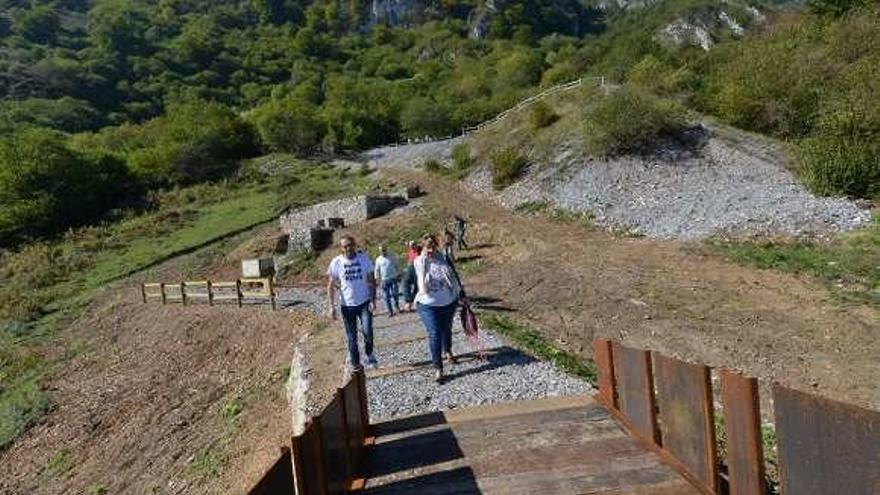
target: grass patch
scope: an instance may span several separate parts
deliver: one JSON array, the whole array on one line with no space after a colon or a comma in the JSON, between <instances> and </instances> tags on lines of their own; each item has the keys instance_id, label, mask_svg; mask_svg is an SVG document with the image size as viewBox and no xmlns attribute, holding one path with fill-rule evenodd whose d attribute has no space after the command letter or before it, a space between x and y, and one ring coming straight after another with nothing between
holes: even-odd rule
<instances>
[{"instance_id":1,"label":"grass patch","mask_svg":"<svg viewBox=\"0 0 880 495\"><path fill-rule=\"evenodd\" d=\"M428 173L438 176L454 180L458 180L468 175L470 171L472 164L470 156L469 146L465 144L459 144L453 150L453 163L451 167L445 166L437 160L432 158L427 159L421 164L421 168Z\"/></svg>"},{"instance_id":2,"label":"grass patch","mask_svg":"<svg viewBox=\"0 0 880 495\"><path fill-rule=\"evenodd\" d=\"M568 223L582 226L588 230L595 230L595 224L592 216L588 213L576 212L562 208L557 207L548 202L538 201L530 201L521 204L514 208L515 213L526 215L541 215L555 221Z\"/></svg>"},{"instance_id":3,"label":"grass patch","mask_svg":"<svg viewBox=\"0 0 880 495\"><path fill-rule=\"evenodd\" d=\"M525 171L529 167L529 162L527 157L514 147L508 147L497 150L491 154L492 172L492 179L493 187L497 190L502 189L514 183Z\"/></svg>"},{"instance_id":4,"label":"grass patch","mask_svg":"<svg viewBox=\"0 0 880 495\"><path fill-rule=\"evenodd\" d=\"M743 242L727 242L715 241L711 246L733 261L766 269L773 269L787 272L808 274L824 280L837 295L880 305L880 215L875 215L871 226L865 229L844 234L829 242L809 241L799 240L761 243Z\"/></svg>"},{"instance_id":5,"label":"grass patch","mask_svg":"<svg viewBox=\"0 0 880 495\"><path fill-rule=\"evenodd\" d=\"M68 449L61 449L54 454L49 460L46 467L46 472L53 477L58 477L62 476L71 470L74 462L71 451Z\"/></svg>"},{"instance_id":6,"label":"grass patch","mask_svg":"<svg viewBox=\"0 0 880 495\"><path fill-rule=\"evenodd\" d=\"M155 209L146 213L131 214L118 222L77 230L56 241L34 243L17 251L0 253L0 449L12 441L50 407L50 401L41 384L57 363L49 363L40 356L39 347L79 315L99 288L106 284L179 255L194 251L265 222L274 221L283 205L299 206L363 191L372 181L366 177L327 165L317 165L294 161L287 167L277 166L272 176L243 182L221 182L168 191L154 198Z\"/></svg>"},{"instance_id":7,"label":"grass patch","mask_svg":"<svg viewBox=\"0 0 880 495\"><path fill-rule=\"evenodd\" d=\"M553 346L542 336L537 332L514 322L506 317L492 314L487 315L481 314L479 318L482 325L496 331L509 339L524 350L551 363L557 367L572 375L586 379L595 385L597 378L597 372L594 363L582 360L576 356Z\"/></svg>"}]
</instances>

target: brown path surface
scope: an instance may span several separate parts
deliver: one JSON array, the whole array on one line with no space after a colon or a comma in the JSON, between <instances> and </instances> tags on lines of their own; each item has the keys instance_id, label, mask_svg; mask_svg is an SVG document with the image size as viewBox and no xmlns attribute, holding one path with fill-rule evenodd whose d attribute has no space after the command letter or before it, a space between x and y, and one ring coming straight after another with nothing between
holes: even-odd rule
<instances>
[{"instance_id":1,"label":"brown path surface","mask_svg":"<svg viewBox=\"0 0 880 495\"><path fill-rule=\"evenodd\" d=\"M699 493L656 455L628 436L615 421L606 409L589 396L576 396L471 408L419 415L376 424L377 441L370 454L365 494L378 495L417 493L425 495L458 494L549 494L690 495Z\"/></svg>"}]
</instances>

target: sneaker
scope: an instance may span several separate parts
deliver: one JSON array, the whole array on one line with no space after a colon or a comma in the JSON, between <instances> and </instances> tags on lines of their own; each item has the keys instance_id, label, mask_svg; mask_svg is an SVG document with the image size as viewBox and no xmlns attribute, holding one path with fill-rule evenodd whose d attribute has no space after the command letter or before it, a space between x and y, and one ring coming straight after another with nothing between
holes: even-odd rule
<instances>
[{"instance_id":1,"label":"sneaker","mask_svg":"<svg viewBox=\"0 0 880 495\"><path fill-rule=\"evenodd\" d=\"M366 361L367 365L372 369L374 369L378 368L378 362L374 355L371 355L367 356Z\"/></svg>"},{"instance_id":2,"label":"sneaker","mask_svg":"<svg viewBox=\"0 0 880 495\"><path fill-rule=\"evenodd\" d=\"M437 369L435 373L435 382L440 383L442 383L444 377L442 369Z\"/></svg>"},{"instance_id":3,"label":"sneaker","mask_svg":"<svg viewBox=\"0 0 880 495\"><path fill-rule=\"evenodd\" d=\"M452 364L457 364L457 358L450 352L446 352L445 355L444 359L447 363Z\"/></svg>"}]
</instances>

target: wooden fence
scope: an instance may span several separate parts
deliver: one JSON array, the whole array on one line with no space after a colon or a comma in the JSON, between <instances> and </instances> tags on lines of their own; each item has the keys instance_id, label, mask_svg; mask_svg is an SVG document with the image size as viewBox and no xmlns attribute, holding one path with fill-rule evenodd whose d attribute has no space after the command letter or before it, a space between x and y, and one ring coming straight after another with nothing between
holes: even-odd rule
<instances>
[{"instance_id":1,"label":"wooden fence","mask_svg":"<svg viewBox=\"0 0 880 495\"><path fill-rule=\"evenodd\" d=\"M711 376L713 370L707 366L688 363L653 352L628 348L607 340L594 340L595 361L599 370L599 397L631 434L652 448L705 494L764 495L766 490L758 389L758 380L725 370L718 372L721 391L721 416L715 414ZM781 491L782 495L880 494L880 413L789 389L774 383L773 394ZM724 425L726 454L723 464L719 459L716 437L716 420Z\"/></svg>"},{"instance_id":2,"label":"wooden fence","mask_svg":"<svg viewBox=\"0 0 880 495\"><path fill-rule=\"evenodd\" d=\"M216 303L235 303L241 308L244 299L268 302L274 311L277 305L277 298L274 285L271 278L245 278L234 281L228 282L214 282L209 280L199 281L186 281L172 284L164 283L141 283L141 296L144 303L153 300L160 300L162 304L177 303L184 305L196 303L204 303L212 306Z\"/></svg>"},{"instance_id":3,"label":"wooden fence","mask_svg":"<svg viewBox=\"0 0 880 495\"><path fill-rule=\"evenodd\" d=\"M353 375L346 385L336 391L334 397L321 413L308 421L303 432L292 438L290 450L283 446L279 459L265 474L248 495L272 495L285 494L308 495L336 495L363 488L362 468L370 432L366 391L366 379L362 370Z\"/></svg>"}]
</instances>

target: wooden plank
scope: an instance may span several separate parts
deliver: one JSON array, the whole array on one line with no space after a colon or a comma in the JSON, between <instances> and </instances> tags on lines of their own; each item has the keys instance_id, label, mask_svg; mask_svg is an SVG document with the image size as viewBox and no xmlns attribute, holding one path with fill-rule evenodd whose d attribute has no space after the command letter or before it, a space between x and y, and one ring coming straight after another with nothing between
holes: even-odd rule
<instances>
[{"instance_id":1,"label":"wooden plank","mask_svg":"<svg viewBox=\"0 0 880 495\"><path fill-rule=\"evenodd\" d=\"M761 495L765 494L764 477L765 472L761 431L758 380L754 378L748 378L728 370L720 371L724 422L726 435L729 491L730 495Z\"/></svg>"},{"instance_id":2,"label":"wooden plank","mask_svg":"<svg viewBox=\"0 0 880 495\"><path fill-rule=\"evenodd\" d=\"M676 458L693 477L710 493L718 493L717 458L710 370L707 366L688 363L654 352L653 359L655 367L663 447Z\"/></svg>"},{"instance_id":3,"label":"wooden plank","mask_svg":"<svg viewBox=\"0 0 880 495\"><path fill-rule=\"evenodd\" d=\"M656 414L653 373L652 369L650 352L641 350L630 349L615 342L613 346L613 358L614 372L616 379L619 409L628 422L634 433L653 444L660 445L661 439Z\"/></svg>"}]
</instances>

